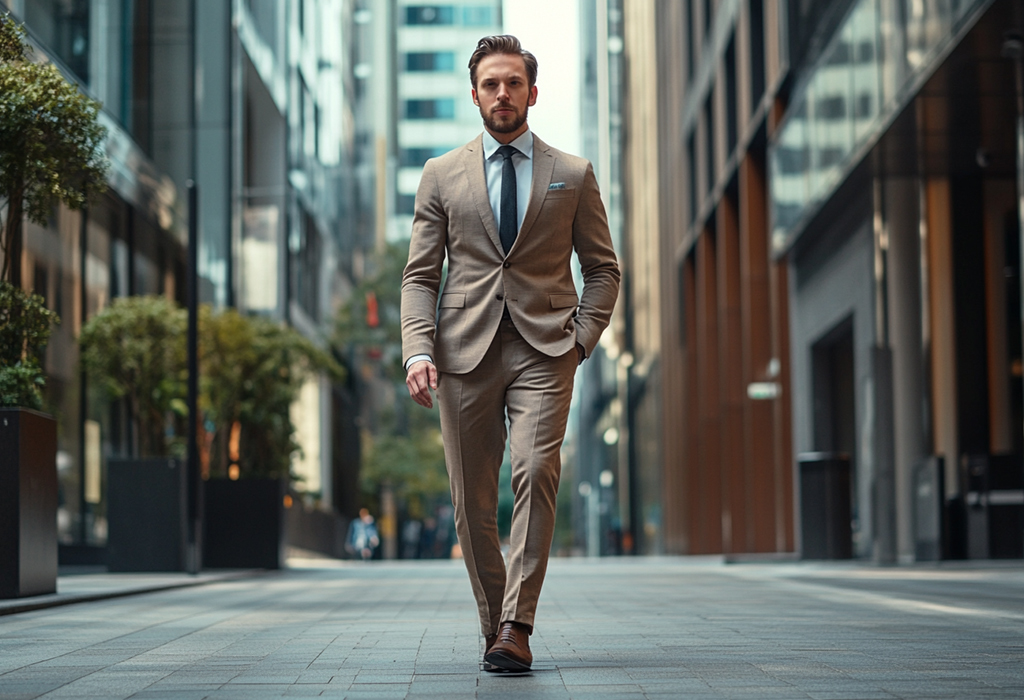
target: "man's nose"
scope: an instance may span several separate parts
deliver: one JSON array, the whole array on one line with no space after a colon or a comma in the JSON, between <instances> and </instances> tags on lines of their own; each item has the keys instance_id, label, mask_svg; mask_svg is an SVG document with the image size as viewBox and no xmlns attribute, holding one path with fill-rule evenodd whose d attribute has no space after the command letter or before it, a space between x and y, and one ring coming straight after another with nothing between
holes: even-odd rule
<instances>
[{"instance_id":1,"label":"man's nose","mask_svg":"<svg viewBox=\"0 0 1024 700\"><path fill-rule=\"evenodd\" d=\"M506 84L500 83L498 89L497 98L502 101L506 101L510 98L510 93Z\"/></svg>"}]
</instances>

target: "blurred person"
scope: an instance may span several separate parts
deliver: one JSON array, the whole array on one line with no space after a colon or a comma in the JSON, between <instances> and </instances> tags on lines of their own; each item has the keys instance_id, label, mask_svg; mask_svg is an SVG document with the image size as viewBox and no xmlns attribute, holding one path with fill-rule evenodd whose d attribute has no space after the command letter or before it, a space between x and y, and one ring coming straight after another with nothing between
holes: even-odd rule
<instances>
[{"instance_id":1,"label":"blurred person","mask_svg":"<svg viewBox=\"0 0 1024 700\"><path fill-rule=\"evenodd\" d=\"M415 559L420 558L420 540L422 524L419 520L413 519L409 519L404 524L402 530L402 559Z\"/></svg>"},{"instance_id":2,"label":"blurred person","mask_svg":"<svg viewBox=\"0 0 1024 700\"><path fill-rule=\"evenodd\" d=\"M359 517L353 520L350 524L347 540L349 552L365 561L372 559L374 552L380 542L374 518L365 507L359 510Z\"/></svg>"},{"instance_id":3,"label":"blurred person","mask_svg":"<svg viewBox=\"0 0 1024 700\"><path fill-rule=\"evenodd\" d=\"M538 95L536 58L511 35L481 38L469 61L472 100L480 110L485 131L473 141L425 164L416 198L409 257L402 283L403 354L410 396L428 409L437 395L458 540L469 573L485 640L485 669L496 671L528 671L533 663L529 643L553 537L560 459L576 368L593 350L608 323L618 292L620 274L593 168L587 160L553 149L530 131L526 118ZM498 477L507 438L511 439L513 506L508 562L503 559L497 528ZM570 267L574 250L582 268L583 290L578 297ZM447 256L447 280L441 289L442 271Z\"/></svg>"},{"instance_id":4,"label":"blurred person","mask_svg":"<svg viewBox=\"0 0 1024 700\"><path fill-rule=\"evenodd\" d=\"M429 516L424 519L422 526L419 547L421 554L421 558L425 558L430 559L437 558L437 554L435 550L436 545L437 525L437 521L432 517Z\"/></svg>"}]
</instances>

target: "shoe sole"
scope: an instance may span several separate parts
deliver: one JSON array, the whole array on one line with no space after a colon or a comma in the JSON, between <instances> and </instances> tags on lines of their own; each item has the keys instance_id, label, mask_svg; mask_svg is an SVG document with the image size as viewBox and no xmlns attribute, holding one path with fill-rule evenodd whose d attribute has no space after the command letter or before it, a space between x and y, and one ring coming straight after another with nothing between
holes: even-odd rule
<instances>
[{"instance_id":1,"label":"shoe sole","mask_svg":"<svg viewBox=\"0 0 1024 700\"><path fill-rule=\"evenodd\" d=\"M492 672L526 672L531 670L531 666L509 656L501 652L494 652L484 656L485 670ZM494 669L486 668L486 664L490 664Z\"/></svg>"}]
</instances>

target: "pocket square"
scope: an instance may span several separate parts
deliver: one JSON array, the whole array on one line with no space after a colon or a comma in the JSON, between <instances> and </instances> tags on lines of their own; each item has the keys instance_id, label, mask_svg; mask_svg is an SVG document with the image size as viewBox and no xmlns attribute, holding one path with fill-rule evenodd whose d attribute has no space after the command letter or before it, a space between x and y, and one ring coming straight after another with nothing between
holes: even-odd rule
<instances>
[{"instance_id":1,"label":"pocket square","mask_svg":"<svg viewBox=\"0 0 1024 700\"><path fill-rule=\"evenodd\" d=\"M557 183L553 183L549 185L548 190L563 190L567 187L564 182L559 182Z\"/></svg>"}]
</instances>

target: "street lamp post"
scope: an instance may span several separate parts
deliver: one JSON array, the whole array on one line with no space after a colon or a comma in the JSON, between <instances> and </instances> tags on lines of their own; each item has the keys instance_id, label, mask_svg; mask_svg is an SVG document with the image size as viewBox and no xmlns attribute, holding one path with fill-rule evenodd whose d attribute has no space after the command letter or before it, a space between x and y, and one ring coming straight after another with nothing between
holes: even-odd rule
<instances>
[{"instance_id":1,"label":"street lamp post","mask_svg":"<svg viewBox=\"0 0 1024 700\"><path fill-rule=\"evenodd\" d=\"M188 325L187 330L187 401L188 421L186 425L187 490L186 509L187 514L186 571L191 574L197 574L202 566L201 542L202 534L202 487L199 460L198 431L198 303L199 291L198 268L199 225L198 218L198 193L196 160L197 136L197 60L196 56L197 0L189 2L189 25L190 79L189 102L190 178L186 181L188 212L188 227L186 275Z\"/></svg>"},{"instance_id":2,"label":"street lamp post","mask_svg":"<svg viewBox=\"0 0 1024 700\"><path fill-rule=\"evenodd\" d=\"M198 265L198 194L195 182L190 179L186 183L188 196L187 305L188 316L187 335L187 354L188 376L187 390L188 420L186 431L187 450L187 559L186 566L188 573L197 574L201 567L201 510L201 477L199 464L198 429Z\"/></svg>"}]
</instances>

